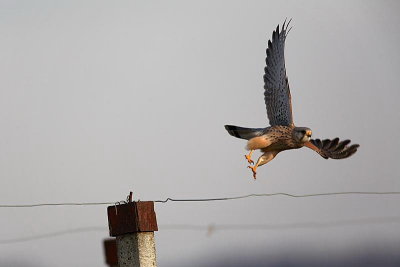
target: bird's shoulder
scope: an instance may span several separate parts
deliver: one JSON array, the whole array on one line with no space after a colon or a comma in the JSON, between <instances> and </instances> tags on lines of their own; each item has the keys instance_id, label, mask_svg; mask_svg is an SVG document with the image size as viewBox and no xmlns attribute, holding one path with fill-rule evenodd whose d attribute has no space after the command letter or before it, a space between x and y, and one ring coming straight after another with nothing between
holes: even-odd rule
<instances>
[{"instance_id":1,"label":"bird's shoulder","mask_svg":"<svg viewBox=\"0 0 400 267\"><path fill-rule=\"evenodd\" d=\"M282 133L280 134L288 133L292 133L292 132L294 128L293 126L275 125L266 128L266 133Z\"/></svg>"}]
</instances>

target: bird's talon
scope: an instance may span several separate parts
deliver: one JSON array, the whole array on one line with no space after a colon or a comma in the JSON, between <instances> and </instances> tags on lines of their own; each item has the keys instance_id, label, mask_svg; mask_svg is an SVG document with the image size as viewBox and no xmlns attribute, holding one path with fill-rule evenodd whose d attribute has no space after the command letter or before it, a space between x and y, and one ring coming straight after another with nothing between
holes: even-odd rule
<instances>
[{"instance_id":1,"label":"bird's talon","mask_svg":"<svg viewBox=\"0 0 400 267\"><path fill-rule=\"evenodd\" d=\"M250 167L251 171L252 169L253 175L254 180L256 180L256 176L257 172L256 174L256 168L252 166L248 166L249 169Z\"/></svg>"},{"instance_id":2,"label":"bird's talon","mask_svg":"<svg viewBox=\"0 0 400 267\"><path fill-rule=\"evenodd\" d=\"M254 162L249 155L245 155L245 157L249 164L254 164Z\"/></svg>"}]
</instances>

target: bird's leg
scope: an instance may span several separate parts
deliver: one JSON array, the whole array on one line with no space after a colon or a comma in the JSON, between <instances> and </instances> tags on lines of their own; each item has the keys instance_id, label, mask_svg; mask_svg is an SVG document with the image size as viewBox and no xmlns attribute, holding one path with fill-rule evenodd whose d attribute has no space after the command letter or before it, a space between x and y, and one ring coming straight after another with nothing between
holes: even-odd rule
<instances>
[{"instance_id":1,"label":"bird's leg","mask_svg":"<svg viewBox=\"0 0 400 267\"><path fill-rule=\"evenodd\" d=\"M254 150L250 150L249 154L247 155L245 155L245 157L247 160L249 164L254 164L254 162L251 158L252 154Z\"/></svg>"},{"instance_id":2,"label":"bird's leg","mask_svg":"<svg viewBox=\"0 0 400 267\"><path fill-rule=\"evenodd\" d=\"M255 165L256 166L247 166L252 170L253 174L253 178L256 179L256 175L257 173L256 171L258 167L263 165L267 163L273 159L277 154L279 152L273 151L272 151L264 153L262 156L260 156Z\"/></svg>"}]
</instances>

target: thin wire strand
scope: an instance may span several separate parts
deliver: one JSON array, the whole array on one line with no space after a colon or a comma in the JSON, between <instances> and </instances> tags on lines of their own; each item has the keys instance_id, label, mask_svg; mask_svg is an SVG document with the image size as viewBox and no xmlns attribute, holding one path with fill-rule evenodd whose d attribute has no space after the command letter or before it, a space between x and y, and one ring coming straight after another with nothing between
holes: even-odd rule
<instances>
[{"instance_id":1,"label":"thin wire strand","mask_svg":"<svg viewBox=\"0 0 400 267\"><path fill-rule=\"evenodd\" d=\"M291 223L269 224L211 224L205 225L183 224L168 224L159 226L160 231L167 230L179 230L202 231L206 232L208 236L217 231L235 230L239 231L254 230L286 230L303 228L304 229L314 229L336 227L374 224L375 225L393 223L400 223L400 216L391 216L389 217L375 217L356 219L340 220L324 222L305 222ZM109 230L105 227L97 226L91 227L83 227L37 235L18 238L0 240L0 245L11 244L55 237L71 234L86 232L105 232Z\"/></svg>"},{"instance_id":2,"label":"thin wire strand","mask_svg":"<svg viewBox=\"0 0 400 267\"><path fill-rule=\"evenodd\" d=\"M158 203L177 202L195 202L218 201L236 200L240 199L256 197L264 197L283 196L295 198L318 197L323 196L346 195L400 195L400 192L392 191L394 192L370 192L352 191L347 192L330 192L326 193L304 194L300 195L285 193L273 193L255 194L251 194L239 196L230 197L210 198L184 199L180 199L168 198L164 200L155 200L154 202ZM68 203L50 203L28 204L4 204L0 205L0 208L27 208L49 206L83 206L106 205L114 205L121 202L81 202L83 203L75 202L70 202Z\"/></svg>"},{"instance_id":3,"label":"thin wire strand","mask_svg":"<svg viewBox=\"0 0 400 267\"><path fill-rule=\"evenodd\" d=\"M248 198L255 197L266 197L281 196L285 196L294 198L317 197L322 196L345 195L399 195L400 192L368 192L354 191L349 192L334 192L324 193L308 194L298 195L286 193L276 193L254 194L250 194L241 196L231 197L216 198L196 199L178 199L168 198L164 200L159 200L153 201L159 203L165 203L169 201L178 202L191 202L214 201L219 201L232 200Z\"/></svg>"},{"instance_id":4,"label":"thin wire strand","mask_svg":"<svg viewBox=\"0 0 400 267\"><path fill-rule=\"evenodd\" d=\"M86 206L105 205L113 205L119 202L85 202L79 203L71 202L69 203L49 203L29 204L16 204L4 205L0 205L0 208L30 208L34 207L51 206Z\"/></svg>"},{"instance_id":5,"label":"thin wire strand","mask_svg":"<svg viewBox=\"0 0 400 267\"><path fill-rule=\"evenodd\" d=\"M0 244L8 244L17 243L36 240L41 239L45 239L49 238L54 237L70 234L86 232L99 231L106 231L108 230L104 227L81 227L79 228L71 229L43 234L24 237L19 238L9 239L0 240Z\"/></svg>"},{"instance_id":6,"label":"thin wire strand","mask_svg":"<svg viewBox=\"0 0 400 267\"><path fill-rule=\"evenodd\" d=\"M375 224L400 223L400 216L393 216L389 217L374 217L358 219L339 220L324 222L303 222L291 223L269 224L211 224L206 226L202 225L181 224L173 225L174 224L168 225L160 226L160 230L200 230L205 231L210 229L214 231L225 230L284 230L288 229L309 228L325 228L341 226L350 226L354 225Z\"/></svg>"}]
</instances>

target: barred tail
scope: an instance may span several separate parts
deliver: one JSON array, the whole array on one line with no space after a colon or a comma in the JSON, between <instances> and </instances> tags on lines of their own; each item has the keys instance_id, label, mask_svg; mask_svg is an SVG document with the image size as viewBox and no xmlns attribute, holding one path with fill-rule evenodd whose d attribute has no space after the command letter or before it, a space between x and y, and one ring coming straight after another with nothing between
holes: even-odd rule
<instances>
[{"instance_id":1,"label":"barred tail","mask_svg":"<svg viewBox=\"0 0 400 267\"><path fill-rule=\"evenodd\" d=\"M225 129L227 130L230 135L235 137L248 140L254 137L260 136L264 134L265 130L265 128L247 128L230 125L224 125Z\"/></svg>"}]
</instances>

